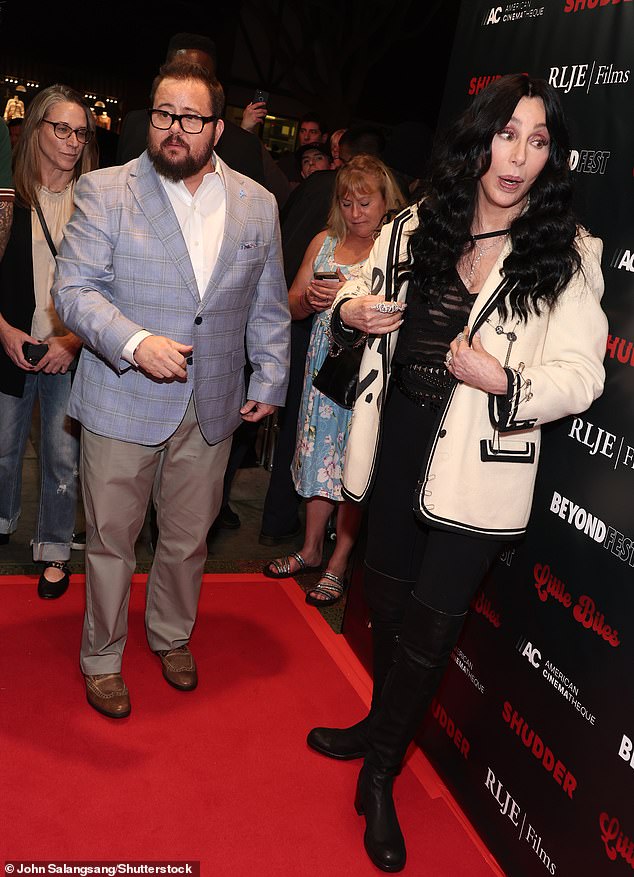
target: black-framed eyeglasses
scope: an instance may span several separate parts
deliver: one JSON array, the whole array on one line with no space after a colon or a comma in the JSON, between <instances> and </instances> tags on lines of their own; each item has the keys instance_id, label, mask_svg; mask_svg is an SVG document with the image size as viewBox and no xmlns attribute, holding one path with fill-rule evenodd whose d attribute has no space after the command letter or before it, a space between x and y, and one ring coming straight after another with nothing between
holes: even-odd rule
<instances>
[{"instance_id":1,"label":"black-framed eyeglasses","mask_svg":"<svg viewBox=\"0 0 634 877\"><path fill-rule=\"evenodd\" d=\"M43 122L52 125L55 136L59 139L64 140L69 139L72 134L74 133L79 143L86 144L91 140L94 133L87 128L83 127L74 129L66 123L62 122L54 122L46 119L42 119Z\"/></svg>"},{"instance_id":2,"label":"black-framed eyeglasses","mask_svg":"<svg viewBox=\"0 0 634 877\"><path fill-rule=\"evenodd\" d=\"M153 127L160 130L169 130L177 120L183 132L193 134L198 134L202 132L205 125L218 119L218 116L202 116L194 114L175 114L165 110L153 109L148 109L147 111Z\"/></svg>"}]
</instances>

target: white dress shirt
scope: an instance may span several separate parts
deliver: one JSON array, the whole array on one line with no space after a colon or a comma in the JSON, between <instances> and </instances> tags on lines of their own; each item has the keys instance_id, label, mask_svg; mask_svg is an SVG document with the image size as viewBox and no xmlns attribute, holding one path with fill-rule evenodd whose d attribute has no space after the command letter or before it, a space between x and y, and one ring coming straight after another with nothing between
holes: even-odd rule
<instances>
[{"instance_id":1,"label":"white dress shirt","mask_svg":"<svg viewBox=\"0 0 634 877\"><path fill-rule=\"evenodd\" d=\"M197 284L199 295L202 299L217 260L223 237L226 212L226 190L221 165L213 154L214 170L204 175L203 179L193 195L183 181L173 182L160 175L158 175L177 217L189 255ZM152 333L144 330L135 334L126 345L122 357L132 364L136 364L132 354L141 341Z\"/></svg>"}]
</instances>

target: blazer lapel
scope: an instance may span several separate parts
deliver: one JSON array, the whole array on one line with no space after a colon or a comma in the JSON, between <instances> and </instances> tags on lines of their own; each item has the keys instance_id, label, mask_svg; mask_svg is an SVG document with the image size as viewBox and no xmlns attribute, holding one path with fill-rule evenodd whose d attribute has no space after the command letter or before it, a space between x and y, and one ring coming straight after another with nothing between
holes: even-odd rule
<instances>
[{"instance_id":1,"label":"blazer lapel","mask_svg":"<svg viewBox=\"0 0 634 877\"><path fill-rule=\"evenodd\" d=\"M165 190L146 153L143 153L139 161L137 173L130 181L130 187L138 202L141 209L181 275L188 289L199 303L200 298L190 257L178 221Z\"/></svg>"},{"instance_id":2,"label":"blazer lapel","mask_svg":"<svg viewBox=\"0 0 634 877\"><path fill-rule=\"evenodd\" d=\"M242 177L233 171L216 156L216 161L221 162L226 194L226 208L223 238L216 262L201 302L205 303L212 294L235 261L235 256L239 245L243 237L243 231L248 214L248 195L242 184Z\"/></svg>"},{"instance_id":3,"label":"blazer lapel","mask_svg":"<svg viewBox=\"0 0 634 877\"><path fill-rule=\"evenodd\" d=\"M504 260L511 250L511 242L508 238L501 252L474 303L469 321L471 327L469 341L492 312L496 310L500 299L500 295L508 295L507 280L501 276L500 272Z\"/></svg>"}]
</instances>

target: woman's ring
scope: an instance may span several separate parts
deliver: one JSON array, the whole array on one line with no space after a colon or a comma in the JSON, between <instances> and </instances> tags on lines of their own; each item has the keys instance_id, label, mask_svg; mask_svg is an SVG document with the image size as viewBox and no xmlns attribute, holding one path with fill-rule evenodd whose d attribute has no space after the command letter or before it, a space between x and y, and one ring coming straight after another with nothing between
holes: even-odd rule
<instances>
[{"instance_id":1,"label":"woman's ring","mask_svg":"<svg viewBox=\"0 0 634 877\"><path fill-rule=\"evenodd\" d=\"M378 312L384 314L391 314L397 311L401 311L401 306L399 302L395 302L379 301L371 307Z\"/></svg>"},{"instance_id":2,"label":"woman's ring","mask_svg":"<svg viewBox=\"0 0 634 877\"><path fill-rule=\"evenodd\" d=\"M458 344L462 342L464 339L464 334L461 330L456 336L455 340Z\"/></svg>"},{"instance_id":3,"label":"woman's ring","mask_svg":"<svg viewBox=\"0 0 634 877\"><path fill-rule=\"evenodd\" d=\"M453 359L453 354L450 349L446 355L445 362L446 366L450 366L451 363Z\"/></svg>"}]
</instances>

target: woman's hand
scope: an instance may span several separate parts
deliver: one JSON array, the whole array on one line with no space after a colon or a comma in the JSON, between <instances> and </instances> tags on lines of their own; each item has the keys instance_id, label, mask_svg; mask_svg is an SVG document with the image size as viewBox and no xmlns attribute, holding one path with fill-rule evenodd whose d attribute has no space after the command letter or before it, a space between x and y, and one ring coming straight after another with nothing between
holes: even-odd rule
<instances>
[{"instance_id":1,"label":"woman's hand","mask_svg":"<svg viewBox=\"0 0 634 877\"><path fill-rule=\"evenodd\" d=\"M446 362L447 369L459 380L475 388L497 395L506 393L508 386L507 375L499 361L485 350L481 342L480 333L476 332L472 340L472 346L468 345L469 328L465 327L451 343Z\"/></svg>"},{"instance_id":2,"label":"woman's hand","mask_svg":"<svg viewBox=\"0 0 634 877\"><path fill-rule=\"evenodd\" d=\"M34 370L43 372L47 374L65 374L75 357L81 346L81 340L74 334L69 332L61 336L51 336L46 339L49 349Z\"/></svg>"},{"instance_id":3,"label":"woman's hand","mask_svg":"<svg viewBox=\"0 0 634 877\"><path fill-rule=\"evenodd\" d=\"M35 344L39 343L37 339L15 327L9 324L4 318L0 317L0 343L9 359L17 366L26 371L35 371L34 367L28 363L24 357L22 347L25 342L29 342Z\"/></svg>"},{"instance_id":4,"label":"woman's hand","mask_svg":"<svg viewBox=\"0 0 634 877\"><path fill-rule=\"evenodd\" d=\"M387 334L399 328L403 321L403 311L406 306L404 302L400 306L403 310L399 309L391 313L384 313L376 307L385 302L385 298L375 295L366 295L348 298L342 305L339 311L339 316L345 325L359 330L370 335L378 335Z\"/></svg>"},{"instance_id":5,"label":"woman's hand","mask_svg":"<svg viewBox=\"0 0 634 877\"><path fill-rule=\"evenodd\" d=\"M337 273L339 277L339 281L329 280L318 280L313 277L306 288L305 295L306 304L311 307L314 312L320 312L329 309L332 305L337 294L347 280L337 268Z\"/></svg>"}]
</instances>

